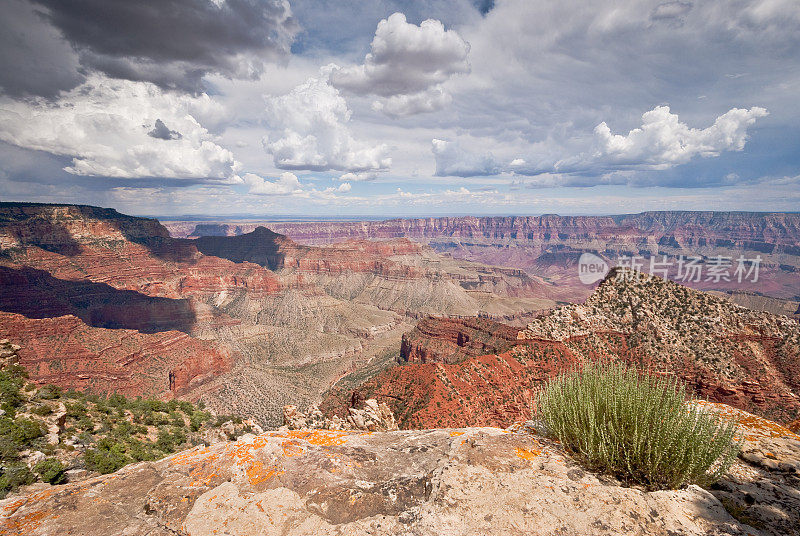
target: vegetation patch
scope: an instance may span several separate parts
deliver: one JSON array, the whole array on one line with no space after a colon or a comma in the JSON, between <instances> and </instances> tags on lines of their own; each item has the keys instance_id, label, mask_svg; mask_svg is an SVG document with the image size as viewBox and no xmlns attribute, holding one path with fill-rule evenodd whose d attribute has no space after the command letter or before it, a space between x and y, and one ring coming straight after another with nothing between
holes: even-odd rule
<instances>
[{"instance_id":1,"label":"vegetation patch","mask_svg":"<svg viewBox=\"0 0 800 536\"><path fill-rule=\"evenodd\" d=\"M570 452L590 469L608 473L629 484L639 484L649 490L676 489L689 484L708 486L723 476L736 458L741 446L741 439L736 439L738 423L698 404L688 404L686 387L673 378L646 374L636 368L614 363L587 363L577 370L557 377L549 381L538 395L536 411L550 433Z\"/></svg>"},{"instance_id":2,"label":"vegetation patch","mask_svg":"<svg viewBox=\"0 0 800 536\"><path fill-rule=\"evenodd\" d=\"M38 481L54 484L66 483L70 469L84 470L85 475L111 473L130 463L147 460L156 460L178 451L214 439L234 439L244 433L252 431L249 424L236 417L214 415L199 404L176 400L166 401L144 398L129 399L117 393L106 397L74 391L64 391L56 386L49 385L38 388L27 382L25 368L12 364L0 369L0 499L21 486Z\"/></svg>"}]
</instances>

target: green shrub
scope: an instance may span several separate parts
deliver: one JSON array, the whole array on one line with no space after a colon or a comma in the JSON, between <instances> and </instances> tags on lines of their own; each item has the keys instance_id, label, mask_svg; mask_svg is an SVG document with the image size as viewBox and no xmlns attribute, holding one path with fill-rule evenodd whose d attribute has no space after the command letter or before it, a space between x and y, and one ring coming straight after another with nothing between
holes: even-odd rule
<instances>
[{"instance_id":1,"label":"green shrub","mask_svg":"<svg viewBox=\"0 0 800 536\"><path fill-rule=\"evenodd\" d=\"M53 410L47 404L43 404L35 407L30 411L33 413L40 416L46 416L52 414Z\"/></svg>"},{"instance_id":2,"label":"green shrub","mask_svg":"<svg viewBox=\"0 0 800 536\"><path fill-rule=\"evenodd\" d=\"M719 479L729 468L740 450L740 442L734 439L738 425L694 404L687 407L686 387L674 379L652 376L620 364L585 364L582 369L551 379L537 396L537 413L551 434L563 444L565 448L591 469L610 473L628 483L638 483L649 489L675 489L688 484L709 485Z\"/></svg>"},{"instance_id":3,"label":"green shrub","mask_svg":"<svg viewBox=\"0 0 800 536\"><path fill-rule=\"evenodd\" d=\"M60 461L54 458L48 458L38 463L33 467L33 471L39 474L42 481L54 485L65 483L66 479L65 473L66 468Z\"/></svg>"},{"instance_id":4,"label":"green shrub","mask_svg":"<svg viewBox=\"0 0 800 536\"><path fill-rule=\"evenodd\" d=\"M2 475L0 475L0 498L4 498L8 493L14 491L21 486L33 483L36 477L29 471L27 466L23 463L10 465L2 468Z\"/></svg>"},{"instance_id":5,"label":"green shrub","mask_svg":"<svg viewBox=\"0 0 800 536\"><path fill-rule=\"evenodd\" d=\"M134 461L125 454L125 445L121 443L112 441L106 437L97 442L97 448L89 449L84 453L84 460L88 469L104 474L112 473L131 462Z\"/></svg>"},{"instance_id":6,"label":"green shrub","mask_svg":"<svg viewBox=\"0 0 800 536\"><path fill-rule=\"evenodd\" d=\"M41 399L48 400L57 399L61 397L62 392L61 388L57 386L52 384L47 384L38 390L37 397Z\"/></svg>"}]
</instances>

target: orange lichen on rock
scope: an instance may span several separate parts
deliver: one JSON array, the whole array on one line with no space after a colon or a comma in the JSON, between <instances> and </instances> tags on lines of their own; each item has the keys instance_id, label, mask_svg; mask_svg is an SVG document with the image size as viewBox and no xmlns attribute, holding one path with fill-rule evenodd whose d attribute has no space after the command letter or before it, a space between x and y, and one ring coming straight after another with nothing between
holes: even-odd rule
<instances>
[{"instance_id":1,"label":"orange lichen on rock","mask_svg":"<svg viewBox=\"0 0 800 536\"><path fill-rule=\"evenodd\" d=\"M347 440L348 432L340 431L318 430L293 430L283 433L287 437L305 441L312 445L321 446L336 446L344 444Z\"/></svg>"},{"instance_id":2,"label":"orange lichen on rock","mask_svg":"<svg viewBox=\"0 0 800 536\"><path fill-rule=\"evenodd\" d=\"M744 438L748 440L756 440L762 438L789 438L800 440L800 436L789 429L774 422L733 407L724 404L700 400L693 402L718 413L727 418L738 421L740 433L744 434Z\"/></svg>"},{"instance_id":3,"label":"orange lichen on rock","mask_svg":"<svg viewBox=\"0 0 800 536\"><path fill-rule=\"evenodd\" d=\"M530 450L517 447L515 450L515 454L519 457L526 460L530 461L541 455L542 450L534 449Z\"/></svg>"}]
</instances>

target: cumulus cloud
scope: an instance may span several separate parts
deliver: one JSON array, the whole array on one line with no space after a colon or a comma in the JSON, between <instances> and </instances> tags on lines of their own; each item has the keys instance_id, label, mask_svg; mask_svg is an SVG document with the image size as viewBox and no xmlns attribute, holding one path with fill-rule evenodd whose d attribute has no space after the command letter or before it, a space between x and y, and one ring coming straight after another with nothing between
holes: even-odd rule
<instances>
[{"instance_id":1,"label":"cumulus cloud","mask_svg":"<svg viewBox=\"0 0 800 536\"><path fill-rule=\"evenodd\" d=\"M392 116L401 116L437 110L450 103L451 97L440 85L455 75L468 73L470 68L467 58L469 46L455 30L446 30L440 21L431 19L425 20L418 26L407 22L405 14L396 13L379 22L371 46L371 52L365 56L364 64L343 68L336 68L330 71L330 81L336 87L361 95L375 95L381 98L374 103L374 108Z\"/></svg>"},{"instance_id":2,"label":"cumulus cloud","mask_svg":"<svg viewBox=\"0 0 800 536\"><path fill-rule=\"evenodd\" d=\"M767 109L759 107L744 109L734 108L716 118L712 125L702 129L691 128L666 106L658 106L642 115L642 126L631 130L625 135L613 134L606 123L602 122L594 128L592 138L581 146L580 138L558 144L554 139L532 146L538 151L504 160L497 159L492 153L469 152L457 143L434 139L432 148L436 163L436 176L485 176L503 173L537 177L527 187L576 186L580 187L604 184L636 184L645 177L648 184L652 184L652 176L633 173L668 169L689 162L696 157L708 158L717 157L727 151L742 151L748 138L747 129L758 119L768 115Z\"/></svg>"},{"instance_id":3,"label":"cumulus cloud","mask_svg":"<svg viewBox=\"0 0 800 536\"><path fill-rule=\"evenodd\" d=\"M302 187L296 175L290 172L285 172L281 174L280 178L274 181L269 181L257 175L250 173L245 174L242 178L244 182L248 187L251 194L271 196L282 196L302 193Z\"/></svg>"},{"instance_id":4,"label":"cumulus cloud","mask_svg":"<svg viewBox=\"0 0 800 536\"><path fill-rule=\"evenodd\" d=\"M491 153L477 154L466 151L456 142L450 142L438 139L432 139L432 150L436 163L436 176L458 176L463 177L495 175L501 173L502 167Z\"/></svg>"},{"instance_id":5,"label":"cumulus cloud","mask_svg":"<svg viewBox=\"0 0 800 536\"><path fill-rule=\"evenodd\" d=\"M193 115L207 113L213 105L207 98L164 92L153 84L110 79L93 74L83 85L63 93L53 103L42 98L21 100L0 97L0 140L20 147L73 158L72 164L63 169L75 175L129 178L150 177L223 181L237 181L238 164L230 151L218 145L210 134Z\"/></svg>"},{"instance_id":6,"label":"cumulus cloud","mask_svg":"<svg viewBox=\"0 0 800 536\"><path fill-rule=\"evenodd\" d=\"M299 30L287 0L228 0L222 1L194 0L140 0L134 3L127 0L31 0L41 7L43 15L55 26L78 53L82 66L101 71L113 77L152 82L164 87L199 90L202 76L212 71L234 78L258 78L266 61L274 61L289 56L292 41Z\"/></svg>"},{"instance_id":7,"label":"cumulus cloud","mask_svg":"<svg viewBox=\"0 0 800 536\"><path fill-rule=\"evenodd\" d=\"M747 129L759 118L765 117L768 113L766 109L759 107L744 109L735 108L718 117L712 125L704 129L695 129L680 121L678 115L671 113L669 106L659 106L642 115L643 126L632 130L626 135L614 135L604 121L594 129L594 142L595 148L591 157L608 164L628 164L657 169L662 169L689 162L694 156L709 157L719 156L723 151L742 151L747 139Z\"/></svg>"},{"instance_id":8,"label":"cumulus cloud","mask_svg":"<svg viewBox=\"0 0 800 536\"><path fill-rule=\"evenodd\" d=\"M340 176L339 179L340 181L351 182L363 182L375 180L377 177L377 172L367 172L355 173L349 172Z\"/></svg>"},{"instance_id":9,"label":"cumulus cloud","mask_svg":"<svg viewBox=\"0 0 800 536\"><path fill-rule=\"evenodd\" d=\"M319 171L334 170L356 173L388 169L392 163L388 155L388 148L385 144L373 145L355 140L347 125L351 117L351 112L339 91L327 82L326 70L321 78L311 78L285 95L267 98L266 119L279 134L264 139L264 147L273 157L275 165L282 169L303 169Z\"/></svg>"}]
</instances>

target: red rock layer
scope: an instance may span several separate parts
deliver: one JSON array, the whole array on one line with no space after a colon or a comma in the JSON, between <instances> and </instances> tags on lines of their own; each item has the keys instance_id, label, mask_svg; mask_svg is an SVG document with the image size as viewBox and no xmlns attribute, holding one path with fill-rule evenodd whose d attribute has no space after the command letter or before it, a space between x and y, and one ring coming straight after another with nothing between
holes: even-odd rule
<instances>
[{"instance_id":1,"label":"red rock layer","mask_svg":"<svg viewBox=\"0 0 800 536\"><path fill-rule=\"evenodd\" d=\"M501 217L453 217L355 222L269 222L269 228L302 243L320 243L356 239L420 238L429 239L445 237L479 239L507 239L523 241L557 241L596 238L610 240L638 238L642 242L675 241L688 246L713 245L718 241L741 243L746 242L800 247L800 214L773 213L661 211L613 217L603 216L560 216L556 215ZM231 234L245 232L249 229L248 224L232 225L224 224L198 224L193 232L200 236L205 233ZM180 233L186 227L175 221L173 228Z\"/></svg>"},{"instance_id":2,"label":"red rock layer","mask_svg":"<svg viewBox=\"0 0 800 536\"><path fill-rule=\"evenodd\" d=\"M403 338L401 355L409 364L387 370L358 388L360 398L376 397L391 404L404 428L491 425L505 426L529 416L531 398L544 380L584 359L617 359L660 374L672 375L689 385L696 395L786 423L800 417L800 329L782 317L744 310L717 298L660 279L638 286L616 273L609 276L585 306L566 306L543 316L523 331L483 319L427 318ZM342 411L341 403L328 400L327 407ZM694 346L695 353L669 350ZM625 303L634 308L633 317L625 308ZM537 331L551 335L536 335Z\"/></svg>"},{"instance_id":3,"label":"red rock layer","mask_svg":"<svg viewBox=\"0 0 800 536\"><path fill-rule=\"evenodd\" d=\"M402 338L400 356L403 361L410 363L424 363L433 362L450 363L462 360L466 357L502 353L517 343L518 329L483 318L471 318L457 319L429 317L420 321L411 332L405 333Z\"/></svg>"},{"instance_id":4,"label":"red rock layer","mask_svg":"<svg viewBox=\"0 0 800 536\"><path fill-rule=\"evenodd\" d=\"M118 392L130 396L146 394L168 398L183 395L219 375L230 370L232 359L226 350L212 342L195 339L180 331L167 331L149 334L127 329L107 329L92 327L71 315L49 318L33 319L17 314L0 312L0 338L7 338L22 347L18 354L32 381L39 385L51 383L65 387L103 393Z\"/></svg>"}]
</instances>

